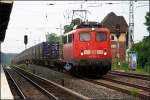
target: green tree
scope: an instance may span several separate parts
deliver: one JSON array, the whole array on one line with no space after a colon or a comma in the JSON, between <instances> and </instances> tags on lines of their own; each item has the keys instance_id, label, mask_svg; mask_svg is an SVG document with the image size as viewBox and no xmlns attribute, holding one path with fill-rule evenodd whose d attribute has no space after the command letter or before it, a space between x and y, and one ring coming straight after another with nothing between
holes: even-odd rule
<instances>
[{"instance_id":1,"label":"green tree","mask_svg":"<svg viewBox=\"0 0 150 100\"><path fill-rule=\"evenodd\" d=\"M51 33L46 35L47 42L55 43L60 42L60 36L56 36L58 35L55 33Z\"/></svg>"},{"instance_id":2,"label":"green tree","mask_svg":"<svg viewBox=\"0 0 150 100\"><path fill-rule=\"evenodd\" d=\"M64 33L66 33L74 29L73 28L71 25L65 25L64 28Z\"/></svg>"},{"instance_id":3,"label":"green tree","mask_svg":"<svg viewBox=\"0 0 150 100\"><path fill-rule=\"evenodd\" d=\"M144 67L146 65L150 64L150 41L148 36L144 37L144 38L141 42L134 44L132 48L131 47L131 51L136 51L138 54L138 63L139 65Z\"/></svg>"},{"instance_id":4,"label":"green tree","mask_svg":"<svg viewBox=\"0 0 150 100\"><path fill-rule=\"evenodd\" d=\"M138 54L138 63L139 65L144 67L145 65L146 67L149 66L150 68L150 40L148 36L144 37L144 38L141 42L134 44L132 48L131 47L131 51L136 51ZM146 22L144 23L147 27L148 32L150 32L150 14L148 11L145 17Z\"/></svg>"},{"instance_id":5,"label":"green tree","mask_svg":"<svg viewBox=\"0 0 150 100\"><path fill-rule=\"evenodd\" d=\"M150 33L150 12L147 12L146 17L145 15L146 22L144 23L147 27L147 29Z\"/></svg>"},{"instance_id":6,"label":"green tree","mask_svg":"<svg viewBox=\"0 0 150 100\"><path fill-rule=\"evenodd\" d=\"M72 30L74 29L72 28L76 25L78 25L83 21L79 18L75 18L77 19L73 19L71 23L69 24L71 25L65 25L64 28L64 33L66 33Z\"/></svg>"},{"instance_id":7,"label":"green tree","mask_svg":"<svg viewBox=\"0 0 150 100\"><path fill-rule=\"evenodd\" d=\"M66 33L74 29L72 28L77 25L84 24L82 23L86 24L85 23L89 25L94 26L101 24L99 23L94 21L84 22L79 18L75 18L77 19L73 19L71 23L69 24L71 25L65 25L64 28L64 33Z\"/></svg>"},{"instance_id":8,"label":"green tree","mask_svg":"<svg viewBox=\"0 0 150 100\"><path fill-rule=\"evenodd\" d=\"M73 19L70 25L73 26L78 25L83 21L79 18L75 18L77 19Z\"/></svg>"}]
</instances>

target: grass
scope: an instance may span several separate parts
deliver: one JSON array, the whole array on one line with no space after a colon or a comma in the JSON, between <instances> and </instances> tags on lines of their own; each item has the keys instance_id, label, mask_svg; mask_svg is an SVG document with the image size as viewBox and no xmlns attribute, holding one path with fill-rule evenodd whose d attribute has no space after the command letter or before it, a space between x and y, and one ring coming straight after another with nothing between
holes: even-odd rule
<instances>
[{"instance_id":1,"label":"grass","mask_svg":"<svg viewBox=\"0 0 150 100\"><path fill-rule=\"evenodd\" d=\"M137 96L138 92L138 89L134 88L132 88L131 92L130 90L131 95L136 96Z\"/></svg>"},{"instance_id":2,"label":"grass","mask_svg":"<svg viewBox=\"0 0 150 100\"><path fill-rule=\"evenodd\" d=\"M138 74L149 75L150 71L149 67L150 69L150 67L146 66L143 68L139 66L138 65L135 71L131 70L128 66L128 63L126 62L121 62L120 66L118 65L116 61L112 61L112 70L117 70L125 72L134 73Z\"/></svg>"},{"instance_id":3,"label":"grass","mask_svg":"<svg viewBox=\"0 0 150 100\"><path fill-rule=\"evenodd\" d=\"M30 72L30 70L26 64L20 64L16 66L28 72Z\"/></svg>"}]
</instances>

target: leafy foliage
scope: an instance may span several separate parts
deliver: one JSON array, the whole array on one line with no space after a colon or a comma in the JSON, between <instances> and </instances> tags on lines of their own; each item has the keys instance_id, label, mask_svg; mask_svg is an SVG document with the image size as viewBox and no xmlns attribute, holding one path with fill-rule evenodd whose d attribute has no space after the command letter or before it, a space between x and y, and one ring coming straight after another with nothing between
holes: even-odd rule
<instances>
[{"instance_id":1,"label":"leafy foliage","mask_svg":"<svg viewBox=\"0 0 150 100\"><path fill-rule=\"evenodd\" d=\"M131 47L131 51L136 51L138 54L138 64L143 67L145 66L145 68L148 72L150 68L150 35L149 37L147 36L142 40L143 41L135 44L134 44L132 48ZM147 29L150 33L150 12L147 12L146 17L145 15L146 22L144 23L147 27Z\"/></svg>"},{"instance_id":2,"label":"leafy foliage","mask_svg":"<svg viewBox=\"0 0 150 100\"><path fill-rule=\"evenodd\" d=\"M70 25L65 25L64 28L64 33L66 33L72 30L74 29L72 28L76 25L78 25L83 21L79 18L75 18L77 19L73 19Z\"/></svg>"},{"instance_id":3,"label":"leafy foliage","mask_svg":"<svg viewBox=\"0 0 150 100\"><path fill-rule=\"evenodd\" d=\"M121 62L121 63L120 67L117 63L117 61L113 60L112 61L112 70L122 71L125 72L138 74L149 75L150 71L150 65L149 67L145 65L145 66L143 69L141 66L137 66L136 70L135 71L131 70L130 69L128 66L128 62Z\"/></svg>"},{"instance_id":4,"label":"leafy foliage","mask_svg":"<svg viewBox=\"0 0 150 100\"><path fill-rule=\"evenodd\" d=\"M120 65L118 65L118 62L114 60L112 60L112 70L121 70L128 71L128 62L120 62Z\"/></svg>"},{"instance_id":5,"label":"leafy foliage","mask_svg":"<svg viewBox=\"0 0 150 100\"><path fill-rule=\"evenodd\" d=\"M136 88L132 88L130 91L131 95L136 96L138 95L138 89Z\"/></svg>"},{"instance_id":6,"label":"leafy foliage","mask_svg":"<svg viewBox=\"0 0 150 100\"><path fill-rule=\"evenodd\" d=\"M150 40L148 36L144 38L141 42L134 44L132 48L131 47L131 51L136 51L138 54L138 64L143 67L146 65L146 66L150 66Z\"/></svg>"},{"instance_id":7,"label":"leafy foliage","mask_svg":"<svg viewBox=\"0 0 150 100\"><path fill-rule=\"evenodd\" d=\"M73 30L74 26L79 25L85 23L91 26L95 26L96 24L96 27L99 23L100 25L100 23L94 21L84 22L79 18L75 18L77 19L73 19L71 23L69 24L71 25L65 25L64 28L64 33L66 33L72 30Z\"/></svg>"},{"instance_id":8,"label":"leafy foliage","mask_svg":"<svg viewBox=\"0 0 150 100\"><path fill-rule=\"evenodd\" d=\"M147 27L147 29L150 33L150 12L147 12L146 17L145 15L146 22L144 23Z\"/></svg>"},{"instance_id":9,"label":"leafy foliage","mask_svg":"<svg viewBox=\"0 0 150 100\"><path fill-rule=\"evenodd\" d=\"M47 42L56 43L60 42L60 38L62 37L56 35L58 34L55 33L50 33L52 34L48 34L46 35L47 39Z\"/></svg>"},{"instance_id":10,"label":"leafy foliage","mask_svg":"<svg viewBox=\"0 0 150 100\"><path fill-rule=\"evenodd\" d=\"M64 33L66 33L74 29L73 28L71 25L65 25L64 28Z\"/></svg>"}]
</instances>

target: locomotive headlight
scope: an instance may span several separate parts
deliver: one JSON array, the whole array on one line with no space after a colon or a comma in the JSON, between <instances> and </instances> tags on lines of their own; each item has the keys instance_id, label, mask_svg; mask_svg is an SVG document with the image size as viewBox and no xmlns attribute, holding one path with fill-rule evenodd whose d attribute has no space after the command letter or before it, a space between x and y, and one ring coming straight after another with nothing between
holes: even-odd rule
<instances>
[{"instance_id":1,"label":"locomotive headlight","mask_svg":"<svg viewBox=\"0 0 150 100\"><path fill-rule=\"evenodd\" d=\"M104 55L107 55L107 51L108 50L104 49Z\"/></svg>"},{"instance_id":2,"label":"locomotive headlight","mask_svg":"<svg viewBox=\"0 0 150 100\"><path fill-rule=\"evenodd\" d=\"M80 55L83 56L84 55L84 51L82 50L81 49Z\"/></svg>"},{"instance_id":3,"label":"locomotive headlight","mask_svg":"<svg viewBox=\"0 0 150 100\"><path fill-rule=\"evenodd\" d=\"M107 52L104 52L104 55L107 55Z\"/></svg>"},{"instance_id":4,"label":"locomotive headlight","mask_svg":"<svg viewBox=\"0 0 150 100\"><path fill-rule=\"evenodd\" d=\"M92 28L92 31L96 30L94 29L96 28Z\"/></svg>"},{"instance_id":5,"label":"locomotive headlight","mask_svg":"<svg viewBox=\"0 0 150 100\"><path fill-rule=\"evenodd\" d=\"M80 54L82 57L84 55L82 51Z\"/></svg>"}]
</instances>

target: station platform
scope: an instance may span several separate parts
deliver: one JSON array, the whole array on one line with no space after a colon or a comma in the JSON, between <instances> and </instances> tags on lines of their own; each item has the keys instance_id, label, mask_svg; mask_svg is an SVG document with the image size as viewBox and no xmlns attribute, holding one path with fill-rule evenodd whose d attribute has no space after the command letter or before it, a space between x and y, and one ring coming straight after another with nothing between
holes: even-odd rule
<instances>
[{"instance_id":1,"label":"station platform","mask_svg":"<svg viewBox=\"0 0 150 100\"><path fill-rule=\"evenodd\" d=\"M11 91L6 77L2 66L1 64L1 78L0 82L1 86L0 84L1 91L0 92L1 94L0 99L3 100L9 100L7 99L13 100L14 98Z\"/></svg>"}]
</instances>

